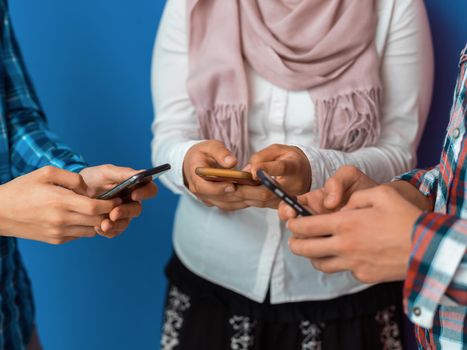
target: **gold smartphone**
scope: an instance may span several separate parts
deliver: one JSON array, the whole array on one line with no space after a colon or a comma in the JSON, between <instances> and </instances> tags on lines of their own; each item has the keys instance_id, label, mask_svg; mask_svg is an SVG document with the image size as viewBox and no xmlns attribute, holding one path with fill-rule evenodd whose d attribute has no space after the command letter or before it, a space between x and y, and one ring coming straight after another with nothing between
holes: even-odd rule
<instances>
[{"instance_id":1,"label":"gold smartphone","mask_svg":"<svg viewBox=\"0 0 467 350\"><path fill-rule=\"evenodd\" d=\"M251 173L243 171L215 168L200 167L195 170L196 174L201 177L208 181L219 182L225 182L229 183L242 185L257 186L261 184L259 181L255 181L252 177Z\"/></svg>"}]
</instances>

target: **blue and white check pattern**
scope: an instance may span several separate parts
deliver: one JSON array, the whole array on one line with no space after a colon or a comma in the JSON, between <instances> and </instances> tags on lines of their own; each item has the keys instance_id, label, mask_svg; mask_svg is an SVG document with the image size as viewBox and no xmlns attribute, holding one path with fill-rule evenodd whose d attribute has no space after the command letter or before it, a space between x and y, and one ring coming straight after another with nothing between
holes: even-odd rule
<instances>
[{"instance_id":1,"label":"blue and white check pattern","mask_svg":"<svg viewBox=\"0 0 467 350\"><path fill-rule=\"evenodd\" d=\"M27 173L47 165L51 165L73 171L80 171L85 165L83 160L60 142L55 135L48 130L46 120L27 72L11 25L7 2L0 0L0 153L0 184L5 183L16 177ZM0 349L7 350L15 350L26 349L34 326L34 306L30 282L21 260L16 239L0 236Z\"/></svg>"}]
</instances>

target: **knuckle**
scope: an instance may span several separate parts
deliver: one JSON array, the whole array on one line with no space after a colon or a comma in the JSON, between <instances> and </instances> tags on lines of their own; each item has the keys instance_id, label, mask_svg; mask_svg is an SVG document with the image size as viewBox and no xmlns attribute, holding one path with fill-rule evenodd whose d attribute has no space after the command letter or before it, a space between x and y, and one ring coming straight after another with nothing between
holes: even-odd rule
<instances>
[{"instance_id":1,"label":"knuckle","mask_svg":"<svg viewBox=\"0 0 467 350\"><path fill-rule=\"evenodd\" d=\"M273 144L269 147L269 148L274 151L276 151L282 149L284 146L280 144L276 143L275 143Z\"/></svg>"},{"instance_id":2,"label":"knuckle","mask_svg":"<svg viewBox=\"0 0 467 350\"><path fill-rule=\"evenodd\" d=\"M125 211L122 207L118 207L114 209L115 216L119 218L125 215Z\"/></svg>"},{"instance_id":3,"label":"knuckle","mask_svg":"<svg viewBox=\"0 0 467 350\"><path fill-rule=\"evenodd\" d=\"M329 273L329 270L323 262L314 260L311 260L312 265L315 269L325 273Z\"/></svg>"},{"instance_id":4,"label":"knuckle","mask_svg":"<svg viewBox=\"0 0 467 350\"><path fill-rule=\"evenodd\" d=\"M255 202L247 202L248 205L248 203L252 206L263 209L264 208L266 207L266 203L263 201L257 201Z\"/></svg>"},{"instance_id":5,"label":"knuckle","mask_svg":"<svg viewBox=\"0 0 467 350\"><path fill-rule=\"evenodd\" d=\"M50 238L52 239L48 239L47 242L48 243L52 245L59 245L64 243L64 240L59 238Z\"/></svg>"},{"instance_id":6,"label":"knuckle","mask_svg":"<svg viewBox=\"0 0 467 350\"><path fill-rule=\"evenodd\" d=\"M71 174L73 180L73 184L76 189L85 183L83 178L80 174L72 173Z\"/></svg>"},{"instance_id":7,"label":"knuckle","mask_svg":"<svg viewBox=\"0 0 467 350\"><path fill-rule=\"evenodd\" d=\"M89 214L92 215L96 215L100 214L100 209L98 204L93 202L90 202L87 209Z\"/></svg>"},{"instance_id":8,"label":"knuckle","mask_svg":"<svg viewBox=\"0 0 467 350\"><path fill-rule=\"evenodd\" d=\"M260 155L256 154L252 155L250 159L250 163L255 164L259 163L261 162L261 158Z\"/></svg>"},{"instance_id":9,"label":"knuckle","mask_svg":"<svg viewBox=\"0 0 467 350\"><path fill-rule=\"evenodd\" d=\"M201 194L199 190L199 188L195 183L191 183L193 184L190 184L189 188L192 193L196 195L200 195Z\"/></svg>"},{"instance_id":10,"label":"knuckle","mask_svg":"<svg viewBox=\"0 0 467 350\"><path fill-rule=\"evenodd\" d=\"M56 227L50 229L48 234L51 239L59 240L63 240L64 239L63 232L62 230Z\"/></svg>"},{"instance_id":11,"label":"knuckle","mask_svg":"<svg viewBox=\"0 0 467 350\"><path fill-rule=\"evenodd\" d=\"M293 247L294 248L291 248L292 253L297 256L305 256L306 254L306 253L300 243L295 243Z\"/></svg>"},{"instance_id":12,"label":"knuckle","mask_svg":"<svg viewBox=\"0 0 467 350\"><path fill-rule=\"evenodd\" d=\"M303 250L299 241L295 239L289 241L289 247L291 251L294 255L299 255L299 256L303 255Z\"/></svg>"},{"instance_id":13,"label":"knuckle","mask_svg":"<svg viewBox=\"0 0 467 350\"><path fill-rule=\"evenodd\" d=\"M55 168L52 166L46 166L42 168L40 170L43 176L48 177L52 175L56 172L56 168Z\"/></svg>"},{"instance_id":14,"label":"knuckle","mask_svg":"<svg viewBox=\"0 0 467 350\"><path fill-rule=\"evenodd\" d=\"M337 233L341 235L342 234L346 234L352 231L354 226L351 220L345 219L342 220L341 219L337 225Z\"/></svg>"},{"instance_id":15,"label":"knuckle","mask_svg":"<svg viewBox=\"0 0 467 350\"><path fill-rule=\"evenodd\" d=\"M205 144L219 146L223 146L223 143L221 141L217 140L210 140L205 142L207 143Z\"/></svg>"},{"instance_id":16,"label":"knuckle","mask_svg":"<svg viewBox=\"0 0 467 350\"><path fill-rule=\"evenodd\" d=\"M219 210L226 211L228 210L226 209L228 209L226 205L222 203L217 203L216 206Z\"/></svg>"},{"instance_id":17,"label":"knuckle","mask_svg":"<svg viewBox=\"0 0 467 350\"><path fill-rule=\"evenodd\" d=\"M136 208L133 216L135 217L139 217L142 213L142 206L140 205L138 205L137 208Z\"/></svg>"},{"instance_id":18,"label":"knuckle","mask_svg":"<svg viewBox=\"0 0 467 350\"><path fill-rule=\"evenodd\" d=\"M349 175L353 177L358 176L362 173L361 172L357 167L350 165L344 165L340 170L340 171Z\"/></svg>"},{"instance_id":19,"label":"knuckle","mask_svg":"<svg viewBox=\"0 0 467 350\"><path fill-rule=\"evenodd\" d=\"M208 147L208 141L204 141L206 142L203 142L196 144L190 148L189 149L187 153L187 157L191 156L192 155L203 151L204 148Z\"/></svg>"},{"instance_id":20,"label":"knuckle","mask_svg":"<svg viewBox=\"0 0 467 350\"><path fill-rule=\"evenodd\" d=\"M225 148L224 144L220 141L216 140L208 140L204 145L206 150L211 151L219 150L220 149Z\"/></svg>"},{"instance_id":21,"label":"knuckle","mask_svg":"<svg viewBox=\"0 0 467 350\"><path fill-rule=\"evenodd\" d=\"M199 199L202 203L208 207L213 207L214 205L208 201L204 200L203 201L200 197Z\"/></svg>"},{"instance_id":22,"label":"knuckle","mask_svg":"<svg viewBox=\"0 0 467 350\"><path fill-rule=\"evenodd\" d=\"M304 159L308 159L308 158L304 152L300 147L296 146L283 146L286 147L289 151L294 157L298 157L299 159L304 158Z\"/></svg>"},{"instance_id":23,"label":"knuckle","mask_svg":"<svg viewBox=\"0 0 467 350\"><path fill-rule=\"evenodd\" d=\"M355 247L353 242L351 241L353 240L346 240L338 239L335 243L335 247L336 251L340 253L347 254L353 251Z\"/></svg>"},{"instance_id":24,"label":"knuckle","mask_svg":"<svg viewBox=\"0 0 467 350\"><path fill-rule=\"evenodd\" d=\"M63 227L65 224L65 219L60 215L62 214L56 214L49 217L48 222L52 227Z\"/></svg>"},{"instance_id":25,"label":"knuckle","mask_svg":"<svg viewBox=\"0 0 467 350\"><path fill-rule=\"evenodd\" d=\"M117 237L118 235L118 233L113 233L109 232L109 233L102 234L100 235L110 240L111 239L113 239Z\"/></svg>"},{"instance_id":26,"label":"knuckle","mask_svg":"<svg viewBox=\"0 0 467 350\"><path fill-rule=\"evenodd\" d=\"M363 283L370 283L370 277L366 272L361 270L356 270L358 271L353 272L353 276L358 280Z\"/></svg>"},{"instance_id":27,"label":"knuckle","mask_svg":"<svg viewBox=\"0 0 467 350\"><path fill-rule=\"evenodd\" d=\"M64 232L63 230L59 228L55 228L52 232L53 236L56 238L61 239L59 240L63 240L65 239Z\"/></svg>"},{"instance_id":28,"label":"knuckle","mask_svg":"<svg viewBox=\"0 0 467 350\"><path fill-rule=\"evenodd\" d=\"M325 187L328 188L334 188L338 187L340 183L336 177L330 177L326 182Z\"/></svg>"},{"instance_id":29,"label":"knuckle","mask_svg":"<svg viewBox=\"0 0 467 350\"><path fill-rule=\"evenodd\" d=\"M49 192L50 197L48 202L47 205L51 210L52 212L51 216L52 215L62 215L59 213L61 213L63 206L63 204L58 194L54 192L52 193Z\"/></svg>"}]
</instances>

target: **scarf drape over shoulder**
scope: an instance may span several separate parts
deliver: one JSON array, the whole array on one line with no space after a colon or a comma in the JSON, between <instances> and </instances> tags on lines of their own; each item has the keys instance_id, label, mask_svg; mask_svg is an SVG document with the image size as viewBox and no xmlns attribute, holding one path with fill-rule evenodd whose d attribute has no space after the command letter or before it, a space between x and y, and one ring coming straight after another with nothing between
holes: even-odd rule
<instances>
[{"instance_id":1,"label":"scarf drape over shoulder","mask_svg":"<svg viewBox=\"0 0 467 350\"><path fill-rule=\"evenodd\" d=\"M260 75L277 86L292 91L308 90L316 107L317 124L321 147L350 152L376 143L380 134L381 84L378 59L374 41L377 19L375 0L187 0L189 28L189 74L187 85L189 94L198 116L202 138L222 140L230 150L236 154L242 164L246 164L249 155L248 118L249 94L245 67L246 62Z\"/></svg>"}]
</instances>

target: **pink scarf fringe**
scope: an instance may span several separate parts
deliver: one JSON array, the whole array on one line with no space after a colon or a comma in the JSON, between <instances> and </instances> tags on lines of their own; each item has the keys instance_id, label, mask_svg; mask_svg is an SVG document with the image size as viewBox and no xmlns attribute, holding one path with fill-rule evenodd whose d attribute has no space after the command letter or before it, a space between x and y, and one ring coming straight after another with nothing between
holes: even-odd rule
<instances>
[{"instance_id":1,"label":"pink scarf fringe","mask_svg":"<svg viewBox=\"0 0 467 350\"><path fill-rule=\"evenodd\" d=\"M346 152L351 152L367 146L375 145L377 142L381 133L381 126L379 113L382 99L382 90L379 88L375 88L368 91L354 91L346 95L336 96L329 100L315 100L318 122L318 130L320 138L320 147L326 149L331 149L340 150Z\"/></svg>"},{"instance_id":2,"label":"pink scarf fringe","mask_svg":"<svg viewBox=\"0 0 467 350\"><path fill-rule=\"evenodd\" d=\"M379 114L382 97L382 89L376 88L368 91L354 91L346 95L337 96L329 100L315 100L318 131L320 139L320 147L324 149L332 149L351 152L367 146L376 145L381 132L381 126ZM208 139L214 139L224 142L226 147L235 154L241 166L246 165L249 159L249 144L247 116L247 108L243 105L216 105L213 109L204 111L198 114L201 137Z\"/></svg>"},{"instance_id":3,"label":"pink scarf fringe","mask_svg":"<svg viewBox=\"0 0 467 350\"><path fill-rule=\"evenodd\" d=\"M247 164L249 157L249 140L248 133L247 110L246 106L242 105L217 105L212 109L198 112L198 117L201 136L205 139L212 139L222 141L225 145L237 158L239 163L242 167Z\"/></svg>"}]
</instances>

